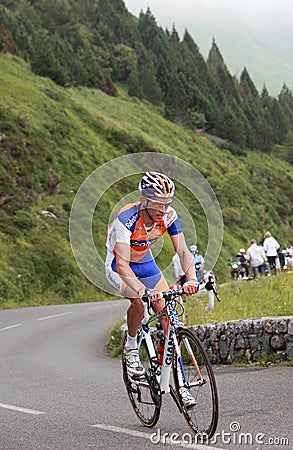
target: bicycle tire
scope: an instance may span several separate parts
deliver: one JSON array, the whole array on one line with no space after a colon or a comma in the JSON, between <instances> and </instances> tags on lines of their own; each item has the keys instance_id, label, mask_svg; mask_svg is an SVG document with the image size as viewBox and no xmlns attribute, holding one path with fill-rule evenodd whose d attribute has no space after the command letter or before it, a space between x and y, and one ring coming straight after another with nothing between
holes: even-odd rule
<instances>
[{"instance_id":1,"label":"bicycle tire","mask_svg":"<svg viewBox=\"0 0 293 450\"><path fill-rule=\"evenodd\" d=\"M216 430L218 422L219 404L216 383L212 367L206 352L200 340L191 330L183 328L179 328L176 333L181 351L182 361L188 389L189 393L193 396L196 401L196 405L189 409L185 406L179 390L180 389L178 371L180 367L177 360L175 348L173 348L173 374L175 387L181 409L184 417L192 431L201 441L205 441L213 436ZM198 382L199 378L195 365L192 361L186 348L188 341L204 381L202 384Z\"/></svg>"},{"instance_id":2,"label":"bicycle tire","mask_svg":"<svg viewBox=\"0 0 293 450\"><path fill-rule=\"evenodd\" d=\"M146 371L146 375L140 380L136 380L128 375L124 354L124 348L127 336L125 335L122 347L122 364L123 378L129 399L136 415L143 425L150 428L157 424L160 414L161 404L162 401L160 388L155 375L150 369L151 367L150 358L148 353L146 344L144 339L142 339L139 350L140 358L143 365Z\"/></svg>"}]
</instances>

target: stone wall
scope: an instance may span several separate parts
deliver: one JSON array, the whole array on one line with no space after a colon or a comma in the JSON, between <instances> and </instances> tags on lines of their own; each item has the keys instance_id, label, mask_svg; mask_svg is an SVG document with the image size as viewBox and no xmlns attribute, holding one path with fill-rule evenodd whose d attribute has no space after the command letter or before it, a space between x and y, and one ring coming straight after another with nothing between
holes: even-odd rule
<instances>
[{"instance_id":1,"label":"stone wall","mask_svg":"<svg viewBox=\"0 0 293 450\"><path fill-rule=\"evenodd\" d=\"M208 353L210 359L212 363L220 364L227 364L238 358L252 362L256 362L269 356L273 357L277 355L284 360L293 361L293 316L285 317L268 317L253 319L247 319L220 323L195 326L191 327L203 343Z\"/></svg>"},{"instance_id":2,"label":"stone wall","mask_svg":"<svg viewBox=\"0 0 293 450\"><path fill-rule=\"evenodd\" d=\"M213 364L228 364L236 359L240 359L244 361L257 362L264 359L273 360L276 356L282 360L287 361L293 361L293 316L283 316L281 317L269 317L231 321L190 327L203 343L210 359ZM157 346L163 334L162 330L157 331L154 327L151 331L153 335L155 346ZM125 331L127 327L125 323L121 328L121 336Z\"/></svg>"}]
</instances>

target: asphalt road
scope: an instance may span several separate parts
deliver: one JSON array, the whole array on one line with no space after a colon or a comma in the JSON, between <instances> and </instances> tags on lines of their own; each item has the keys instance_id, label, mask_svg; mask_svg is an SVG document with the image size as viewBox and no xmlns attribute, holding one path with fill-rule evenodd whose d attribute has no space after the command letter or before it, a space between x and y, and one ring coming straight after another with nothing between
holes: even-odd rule
<instances>
[{"instance_id":1,"label":"asphalt road","mask_svg":"<svg viewBox=\"0 0 293 450\"><path fill-rule=\"evenodd\" d=\"M215 368L220 400L220 417L217 435L214 442L195 446L193 437L170 396L165 396L160 419L156 427L151 430L145 428L138 422L129 403L122 380L121 364L119 360L110 358L106 353L105 342L112 325L125 314L128 301L108 302L30 308L0 311L0 450L61 450L120 449L135 450L141 447L145 449L194 448L207 450L211 448L233 449L293 449L293 367L276 367L259 369Z\"/></svg>"}]
</instances>

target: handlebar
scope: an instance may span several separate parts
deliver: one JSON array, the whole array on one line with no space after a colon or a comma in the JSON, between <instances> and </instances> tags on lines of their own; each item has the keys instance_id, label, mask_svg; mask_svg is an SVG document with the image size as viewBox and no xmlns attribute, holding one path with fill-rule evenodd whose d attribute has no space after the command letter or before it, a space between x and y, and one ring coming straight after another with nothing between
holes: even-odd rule
<instances>
[{"instance_id":1,"label":"handlebar","mask_svg":"<svg viewBox=\"0 0 293 450\"><path fill-rule=\"evenodd\" d=\"M161 292L161 298L163 298L168 301L171 301L182 295L185 295L183 287L180 287L180 288L167 291L168 292ZM204 288L208 291L213 291L219 303L221 300L217 292L214 280L214 277L210 276L209 277L208 282L205 284ZM144 295L142 297L142 301L148 304L148 307L150 311L150 302L148 292L146 288Z\"/></svg>"},{"instance_id":2,"label":"handlebar","mask_svg":"<svg viewBox=\"0 0 293 450\"><path fill-rule=\"evenodd\" d=\"M144 294L141 299L142 299L144 306L144 318L142 322L144 324L147 322L152 312L152 307L148 293L148 290L146 289ZM182 295L184 295L184 290L182 286L178 289L170 290L166 292L162 292L160 293L160 297L165 299L168 302L170 302Z\"/></svg>"}]
</instances>

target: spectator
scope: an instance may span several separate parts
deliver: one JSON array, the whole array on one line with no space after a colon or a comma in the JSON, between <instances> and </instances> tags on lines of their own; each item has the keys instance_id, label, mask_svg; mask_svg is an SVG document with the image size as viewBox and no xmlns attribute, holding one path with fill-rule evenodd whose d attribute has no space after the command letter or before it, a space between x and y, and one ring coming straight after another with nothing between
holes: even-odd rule
<instances>
[{"instance_id":1,"label":"spectator","mask_svg":"<svg viewBox=\"0 0 293 450\"><path fill-rule=\"evenodd\" d=\"M250 241L250 247L248 248L246 256L247 256L247 260L252 268L254 278L258 281L258 274L264 275L265 269L265 265L266 255L262 246L257 245L255 238Z\"/></svg>"},{"instance_id":2,"label":"spectator","mask_svg":"<svg viewBox=\"0 0 293 450\"><path fill-rule=\"evenodd\" d=\"M249 269L248 265L247 256L244 248L242 248L239 250L240 258L241 265L245 268L245 273L247 278L249 275Z\"/></svg>"},{"instance_id":3,"label":"spectator","mask_svg":"<svg viewBox=\"0 0 293 450\"><path fill-rule=\"evenodd\" d=\"M287 250L283 250L284 254L284 265L282 269L285 271L289 270L288 269L288 264L290 267L290 263L289 252L288 254Z\"/></svg>"},{"instance_id":4,"label":"spectator","mask_svg":"<svg viewBox=\"0 0 293 450\"><path fill-rule=\"evenodd\" d=\"M279 249L278 255L280 262L281 269L283 269L284 265L285 265L285 261L286 251L285 249L281 251L281 249Z\"/></svg>"},{"instance_id":5,"label":"spectator","mask_svg":"<svg viewBox=\"0 0 293 450\"><path fill-rule=\"evenodd\" d=\"M269 231L267 231L264 236L264 238L263 247L269 262L270 269L271 273L276 271L276 260L280 246L277 240L273 237Z\"/></svg>"},{"instance_id":6,"label":"spectator","mask_svg":"<svg viewBox=\"0 0 293 450\"><path fill-rule=\"evenodd\" d=\"M276 270L276 274L279 273L281 273L281 265L279 257L279 252L276 257L275 264Z\"/></svg>"},{"instance_id":7,"label":"spectator","mask_svg":"<svg viewBox=\"0 0 293 450\"><path fill-rule=\"evenodd\" d=\"M198 254L198 247L194 244L190 246L189 249L193 256L196 271L196 275L198 282L202 281L204 274L204 267L205 261L202 255Z\"/></svg>"},{"instance_id":8,"label":"spectator","mask_svg":"<svg viewBox=\"0 0 293 450\"><path fill-rule=\"evenodd\" d=\"M293 271L293 248L292 246L287 248L286 260L287 268L288 271Z\"/></svg>"}]
</instances>

